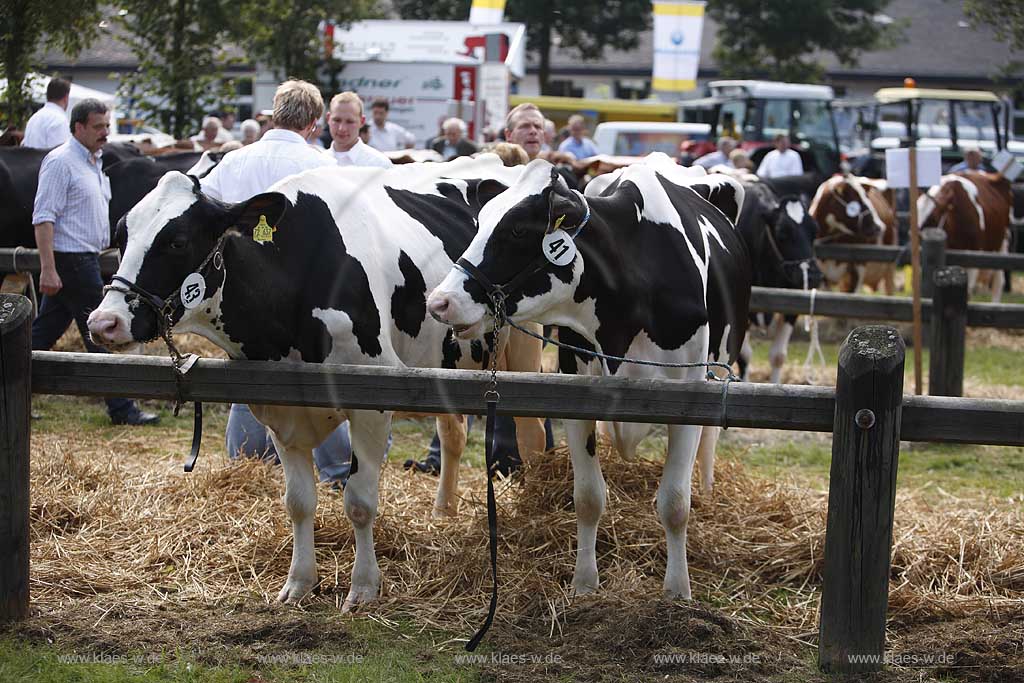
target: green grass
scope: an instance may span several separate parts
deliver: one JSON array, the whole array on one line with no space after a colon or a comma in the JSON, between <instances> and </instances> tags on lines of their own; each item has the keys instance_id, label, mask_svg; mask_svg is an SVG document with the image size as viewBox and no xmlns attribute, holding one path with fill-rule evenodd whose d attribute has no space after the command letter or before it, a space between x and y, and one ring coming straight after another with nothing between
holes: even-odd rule
<instances>
[{"instance_id":1,"label":"green grass","mask_svg":"<svg viewBox=\"0 0 1024 683\"><path fill-rule=\"evenodd\" d=\"M438 632L421 632L407 624L400 624L397 632L376 622L361 619L343 621L352 645L335 651L319 651L296 647L294 651L279 651L266 654L266 662L249 665L223 662L230 659L230 654L215 661L201 661L187 653L189 647L203 647L203 643L189 643L183 652L150 652L134 650L122 652L92 652L82 649L27 642L0 635L0 680L4 683L118 683L126 682L157 683L169 682L198 683L292 683L326 681L342 683L475 683L482 679L479 666L457 662L454 657L463 653L461 645L453 644L439 652L436 645L452 635ZM339 628L333 621L335 614L307 615L322 622L323 628ZM487 652L486 644L477 653Z\"/></svg>"}]
</instances>

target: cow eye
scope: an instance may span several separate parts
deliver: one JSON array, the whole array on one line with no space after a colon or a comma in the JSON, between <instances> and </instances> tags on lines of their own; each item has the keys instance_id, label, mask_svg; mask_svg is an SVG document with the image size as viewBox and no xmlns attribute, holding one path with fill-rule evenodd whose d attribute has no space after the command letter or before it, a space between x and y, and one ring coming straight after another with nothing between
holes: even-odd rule
<instances>
[{"instance_id":1,"label":"cow eye","mask_svg":"<svg viewBox=\"0 0 1024 683\"><path fill-rule=\"evenodd\" d=\"M172 251L178 251L185 250L188 246L188 239L183 236L176 236L170 243L170 247Z\"/></svg>"},{"instance_id":2,"label":"cow eye","mask_svg":"<svg viewBox=\"0 0 1024 683\"><path fill-rule=\"evenodd\" d=\"M526 234L526 228L519 224L515 224L512 228L512 236L518 239L523 238Z\"/></svg>"}]
</instances>

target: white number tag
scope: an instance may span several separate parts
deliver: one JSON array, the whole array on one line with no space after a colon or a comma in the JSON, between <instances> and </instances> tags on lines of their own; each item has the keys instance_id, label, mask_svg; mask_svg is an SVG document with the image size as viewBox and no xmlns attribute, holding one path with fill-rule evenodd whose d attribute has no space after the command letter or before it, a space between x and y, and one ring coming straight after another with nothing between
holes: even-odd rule
<instances>
[{"instance_id":1,"label":"white number tag","mask_svg":"<svg viewBox=\"0 0 1024 683\"><path fill-rule=\"evenodd\" d=\"M850 201L846 206L846 213L848 217L852 218L856 218L861 212L861 204L857 201Z\"/></svg>"},{"instance_id":2,"label":"white number tag","mask_svg":"<svg viewBox=\"0 0 1024 683\"><path fill-rule=\"evenodd\" d=\"M571 236L563 230L559 229L545 235L542 244L542 248L545 258L554 265L563 266L570 264L574 260L576 253L576 249L575 244Z\"/></svg>"},{"instance_id":3,"label":"white number tag","mask_svg":"<svg viewBox=\"0 0 1024 683\"><path fill-rule=\"evenodd\" d=\"M193 309L200 305L204 297L206 287L205 280L200 273L193 272L183 281L180 291L180 298L186 309Z\"/></svg>"}]
</instances>

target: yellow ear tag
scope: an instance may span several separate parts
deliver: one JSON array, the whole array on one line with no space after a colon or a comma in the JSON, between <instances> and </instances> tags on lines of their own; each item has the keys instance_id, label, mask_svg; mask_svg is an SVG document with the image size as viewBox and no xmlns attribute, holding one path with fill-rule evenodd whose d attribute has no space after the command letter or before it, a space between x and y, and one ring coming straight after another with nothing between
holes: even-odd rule
<instances>
[{"instance_id":1,"label":"yellow ear tag","mask_svg":"<svg viewBox=\"0 0 1024 683\"><path fill-rule=\"evenodd\" d=\"M261 244L268 242L273 243L273 234L277 229L276 227L272 227L268 224L265 215L261 215L258 223L253 230L253 240Z\"/></svg>"},{"instance_id":2,"label":"yellow ear tag","mask_svg":"<svg viewBox=\"0 0 1024 683\"><path fill-rule=\"evenodd\" d=\"M564 214L557 218L552 227L551 232L559 229L561 225L564 221L566 217Z\"/></svg>"}]
</instances>

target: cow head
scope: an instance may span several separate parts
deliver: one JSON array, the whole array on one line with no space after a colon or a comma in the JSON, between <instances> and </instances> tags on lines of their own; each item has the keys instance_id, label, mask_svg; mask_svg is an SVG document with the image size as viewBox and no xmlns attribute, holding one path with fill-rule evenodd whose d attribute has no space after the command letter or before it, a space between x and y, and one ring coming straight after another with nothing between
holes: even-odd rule
<instances>
[{"instance_id":1,"label":"cow head","mask_svg":"<svg viewBox=\"0 0 1024 683\"><path fill-rule=\"evenodd\" d=\"M918 218L920 228L937 227L943 229L949 235L980 235L984 225L984 215L977 198L977 188L969 179L956 175L942 176L940 185L931 187L928 192L918 197Z\"/></svg>"},{"instance_id":2,"label":"cow head","mask_svg":"<svg viewBox=\"0 0 1024 683\"><path fill-rule=\"evenodd\" d=\"M817 221L820 229L819 237L833 237L848 236L870 241L874 241L885 232L887 227L877 209L875 202L882 198L877 190L858 177L849 174L841 176L834 176L825 181L818 189L811 205L811 212Z\"/></svg>"},{"instance_id":3,"label":"cow head","mask_svg":"<svg viewBox=\"0 0 1024 683\"><path fill-rule=\"evenodd\" d=\"M464 339L476 337L489 329L494 321L493 298L497 294L503 301L505 315L514 320L533 319L571 297L583 271L583 263L572 237L586 238L586 225L590 215L588 202L580 193L571 191L556 170L547 161L535 160L525 168L517 183L487 202L480 211L477 235L453 269L428 298L428 311L436 320L453 327L457 336ZM482 181L479 191L486 192L486 181Z\"/></svg>"},{"instance_id":4,"label":"cow head","mask_svg":"<svg viewBox=\"0 0 1024 683\"><path fill-rule=\"evenodd\" d=\"M88 324L92 338L98 344L115 349L152 339L159 335L163 324L175 325L192 320L221 287L224 276L223 253L228 237L236 232L249 234L260 224L276 225L287 205L287 199L279 193L265 193L238 204L225 204L207 197L200 191L198 181L177 172L170 172L164 176L153 190L119 222L115 240L122 253L121 265L98 308L89 317Z\"/></svg>"},{"instance_id":5,"label":"cow head","mask_svg":"<svg viewBox=\"0 0 1024 683\"><path fill-rule=\"evenodd\" d=\"M799 288L816 288L821 284L822 274L814 257L814 241L818 231L818 224L808 212L802 199L795 195L781 198L771 215L767 227L773 240L771 251L773 263L780 272L785 286Z\"/></svg>"}]
</instances>

